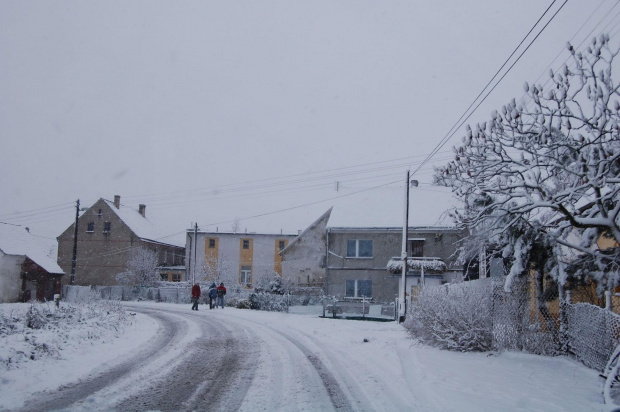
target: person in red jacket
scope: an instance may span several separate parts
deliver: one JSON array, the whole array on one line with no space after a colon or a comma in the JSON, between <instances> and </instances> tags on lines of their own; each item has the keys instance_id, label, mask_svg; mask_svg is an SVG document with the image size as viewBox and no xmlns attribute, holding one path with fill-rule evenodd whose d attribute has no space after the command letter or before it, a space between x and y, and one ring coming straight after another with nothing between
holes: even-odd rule
<instances>
[{"instance_id":1,"label":"person in red jacket","mask_svg":"<svg viewBox=\"0 0 620 412\"><path fill-rule=\"evenodd\" d=\"M224 297L226 293L226 289L223 283L219 283L221 284L217 287L217 296L216 309L218 305L219 306L223 309L225 306L225 301Z\"/></svg>"},{"instance_id":2,"label":"person in red jacket","mask_svg":"<svg viewBox=\"0 0 620 412\"><path fill-rule=\"evenodd\" d=\"M198 311L198 304L201 293L201 291L200 287L197 282L192 288L191 292L192 294L192 300L193 304L191 309L194 310Z\"/></svg>"}]
</instances>

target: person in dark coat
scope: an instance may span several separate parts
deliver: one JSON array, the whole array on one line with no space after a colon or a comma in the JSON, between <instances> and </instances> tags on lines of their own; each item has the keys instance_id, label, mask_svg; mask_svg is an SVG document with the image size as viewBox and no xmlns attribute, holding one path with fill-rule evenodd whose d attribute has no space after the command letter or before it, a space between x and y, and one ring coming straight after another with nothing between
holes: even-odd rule
<instances>
[{"instance_id":1,"label":"person in dark coat","mask_svg":"<svg viewBox=\"0 0 620 412\"><path fill-rule=\"evenodd\" d=\"M198 304L201 293L201 291L200 287L197 282L192 288L191 292L192 296L192 302L193 304L191 309L194 310L198 311Z\"/></svg>"},{"instance_id":2,"label":"person in dark coat","mask_svg":"<svg viewBox=\"0 0 620 412\"><path fill-rule=\"evenodd\" d=\"M216 282L213 282L210 287L208 293L210 309L213 309L214 304L216 303L217 293L217 287L215 283Z\"/></svg>"},{"instance_id":3,"label":"person in dark coat","mask_svg":"<svg viewBox=\"0 0 620 412\"><path fill-rule=\"evenodd\" d=\"M217 302L216 307L220 305L223 310L225 303L224 297L226 293L226 288L225 288L223 283L219 283L221 284L217 287Z\"/></svg>"}]
</instances>

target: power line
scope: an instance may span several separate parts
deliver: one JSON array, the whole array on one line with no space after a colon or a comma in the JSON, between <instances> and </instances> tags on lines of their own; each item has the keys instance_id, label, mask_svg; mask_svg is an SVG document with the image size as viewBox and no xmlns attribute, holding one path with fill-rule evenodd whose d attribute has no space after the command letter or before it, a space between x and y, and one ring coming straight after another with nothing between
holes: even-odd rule
<instances>
[{"instance_id":1,"label":"power line","mask_svg":"<svg viewBox=\"0 0 620 412\"><path fill-rule=\"evenodd\" d=\"M565 0L564 2L531 41L525 49L517 58L496 83L479 102L469 114L465 118L461 117L450 130L435 147L427 157L412 174L413 175L433 157L462 126L495 89L521 58L525 53L554 19L566 4L569 0ZM543 13L543 17L547 13L548 9ZM528 37L531 31L524 37ZM539 19L534 26L538 25ZM516 47L520 47L521 43ZM463 119L460 123L458 122Z\"/></svg>"}]
</instances>

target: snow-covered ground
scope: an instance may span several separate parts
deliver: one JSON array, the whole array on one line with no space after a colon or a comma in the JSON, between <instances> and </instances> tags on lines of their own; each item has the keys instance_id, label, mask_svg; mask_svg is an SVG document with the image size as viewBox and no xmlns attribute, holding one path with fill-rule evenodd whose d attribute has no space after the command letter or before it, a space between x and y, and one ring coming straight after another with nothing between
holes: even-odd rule
<instances>
[{"instance_id":1,"label":"snow-covered ground","mask_svg":"<svg viewBox=\"0 0 620 412\"><path fill-rule=\"evenodd\" d=\"M499 353L459 353L443 351L415 344L402 327L394 322L370 322L347 320L322 319L314 315L274 313L227 308L223 310L201 310L198 314L219 320L286 331L299 340L305 337L308 348L329 348L329 352L317 350L316 356L329 356L322 360L324 364L346 369L347 379L355 381L377 409L382 397L397 397L399 402L387 402L386 405L407 404L410 410L441 411L612 411L615 406L603 404L602 381L597 372L567 358L553 358L513 352ZM51 390L101 370L105 367L123 360L123 356L148 341L157 333L158 324L154 319L138 313L119 320L112 311L98 320L83 318L78 322L70 323L55 331L25 329L0 337L0 410L11 410L23 407L25 399L38 391ZM0 312L6 328L8 318L16 319L28 311L30 304L1 304ZM135 305L174 311L185 309L191 314L189 305L143 302L130 302ZM47 348L45 353L31 353L33 340ZM10 364L6 361L11 355L15 359ZM117 331L113 326L125 325ZM198 336L190 330L188 334Z\"/></svg>"}]
</instances>

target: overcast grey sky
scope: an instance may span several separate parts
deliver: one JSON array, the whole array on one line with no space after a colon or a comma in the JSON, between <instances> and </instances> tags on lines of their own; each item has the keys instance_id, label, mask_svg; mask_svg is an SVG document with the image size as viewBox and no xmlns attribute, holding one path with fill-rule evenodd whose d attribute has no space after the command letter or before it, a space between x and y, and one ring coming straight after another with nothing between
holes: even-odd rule
<instances>
[{"instance_id":1,"label":"overcast grey sky","mask_svg":"<svg viewBox=\"0 0 620 412\"><path fill-rule=\"evenodd\" d=\"M433 150L552 2L539 0L499 1L337 0L157 1L0 1L0 221L27 225L46 237L55 238L73 222L75 199L88 207L100 197L110 199L119 194L123 204L134 207L145 202L147 215L162 224L166 233L182 232L194 222L209 230L229 230L235 217L247 231L296 233L334 205L331 225L377 226L402 224L404 171L415 168ZM565 43L573 37L576 45L602 31L609 32L616 45L620 8L615 0L570 0L468 122L480 122L512 98L523 98L522 82L546 81L549 66L559 68L566 58ZM421 186L411 192L411 224L452 224L448 219L438 220L451 201L448 190L430 187L432 166L446 163L463 133L458 133L415 177ZM565 1L556 1L519 53Z\"/></svg>"}]
</instances>

